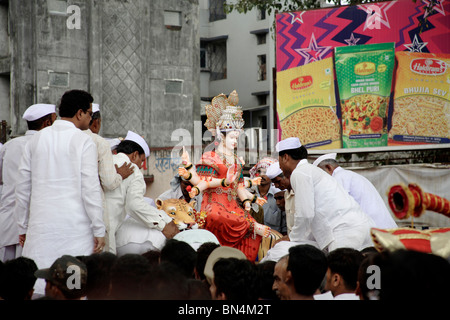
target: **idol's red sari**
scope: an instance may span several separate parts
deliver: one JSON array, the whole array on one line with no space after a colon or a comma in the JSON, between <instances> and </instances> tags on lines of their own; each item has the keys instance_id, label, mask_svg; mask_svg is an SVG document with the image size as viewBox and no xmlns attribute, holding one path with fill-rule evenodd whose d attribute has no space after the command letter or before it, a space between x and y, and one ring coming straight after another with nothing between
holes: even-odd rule
<instances>
[{"instance_id":1,"label":"idol's red sari","mask_svg":"<svg viewBox=\"0 0 450 320\"><path fill-rule=\"evenodd\" d=\"M237 198L237 189L239 182L243 180L242 171L243 167L239 159L235 155L235 160L240 178L227 187L220 187L207 189L203 191L203 198L201 206L199 225L213 233L222 245L236 248L242 251L250 261L255 261L257 257L259 247L261 240L261 236L254 234L254 227L255 219L239 205ZM204 153L201 161L197 168L198 175L204 179L216 178L221 179L225 178L229 167L234 163L229 164L222 160L218 153L213 151Z\"/></svg>"}]
</instances>

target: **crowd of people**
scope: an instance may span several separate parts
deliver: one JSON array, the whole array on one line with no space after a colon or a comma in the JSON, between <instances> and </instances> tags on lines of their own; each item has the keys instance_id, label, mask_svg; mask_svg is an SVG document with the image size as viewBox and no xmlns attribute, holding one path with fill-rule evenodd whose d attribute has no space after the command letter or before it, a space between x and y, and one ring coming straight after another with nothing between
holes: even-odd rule
<instances>
[{"instance_id":1,"label":"crowd of people","mask_svg":"<svg viewBox=\"0 0 450 320\"><path fill-rule=\"evenodd\" d=\"M307 244L290 247L288 254L275 261L252 263L240 250L206 241L196 250L187 242L169 239L160 251L153 250L140 254L127 254L119 256L109 252L95 253L85 256L62 255L47 269L38 269L34 260L22 256L0 264L0 297L5 300L228 300L236 301L321 300L384 300L391 301L440 300L448 295L447 286L450 282L450 266L448 261L436 255L406 250L399 250L392 253L380 253L371 248L361 251L349 248L339 248L327 254L315 247ZM39 278L46 279L45 295L33 296L35 281ZM378 266L381 273L372 272L371 266ZM64 272L70 268L78 272Z\"/></svg>"},{"instance_id":2,"label":"crowd of people","mask_svg":"<svg viewBox=\"0 0 450 320\"><path fill-rule=\"evenodd\" d=\"M216 150L205 152L200 166L194 166L184 154L183 164L160 199L184 199L198 214L196 220L207 234L204 238L197 235L195 243L189 240L166 212L157 208L153 200L145 197L146 187L141 168L150 151L145 139L131 130L123 140L113 144L99 135L101 124L100 110L89 93L81 90L70 90L63 95L58 107L58 119L55 105L37 104L29 107L23 116L29 126L26 135L9 140L0 150L0 180L3 186L0 207L0 298L7 300L45 299L64 300L85 299L94 300L370 300L417 297L429 298L446 296L446 284L450 284L450 262L437 255L413 251L379 252L375 250L370 234L370 228L397 228L396 224L373 185L362 176L339 167L335 154L327 154L309 164L307 150L295 136L281 141L275 146L279 159L264 157L249 170L250 178L243 177L243 162L233 152L242 123L235 129L221 116L209 122L216 135ZM242 113L235 106L237 97L229 96L224 114L235 118ZM280 237L261 258L258 249L263 239L275 235Z\"/></svg>"}]
</instances>

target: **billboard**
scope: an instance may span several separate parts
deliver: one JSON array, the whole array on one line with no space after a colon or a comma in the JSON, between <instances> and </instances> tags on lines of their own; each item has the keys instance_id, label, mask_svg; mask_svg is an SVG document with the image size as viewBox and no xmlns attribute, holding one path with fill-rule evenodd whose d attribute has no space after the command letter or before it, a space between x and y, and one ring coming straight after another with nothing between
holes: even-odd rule
<instances>
[{"instance_id":1,"label":"billboard","mask_svg":"<svg viewBox=\"0 0 450 320\"><path fill-rule=\"evenodd\" d=\"M450 1L425 1L399 0L350 6L346 6L276 14L276 57L277 79L277 108L279 119L279 126L283 138L287 137L283 123L287 123L288 116L284 111L289 107L295 117L297 110L291 106L283 105L286 89L280 86L280 78L285 77L284 72L291 71L296 68L300 70L307 65L330 58L335 62L337 48L354 46L361 47L374 44L392 43L395 51L396 61L392 75L391 92L390 98L385 100L389 103L387 116L383 124L389 132L393 125L394 106L396 78L403 79L404 75L398 74L406 72L398 69L398 52L409 52L422 54L421 59L439 59L432 55L441 54L450 54ZM388 140L383 133L383 143L368 144L360 143L352 143L343 147L358 147L403 144L438 143L447 143L450 133L444 128L450 128L450 101L449 90L444 90L450 83L450 74L446 73L438 80L446 82L449 78L449 84L442 83L441 93L446 92L442 98L442 109L438 112L444 115L446 124L442 126L441 137L426 139L418 135L414 138L408 137L408 132L400 134L390 134ZM339 97L344 81L340 88L337 80L341 76L336 64L334 68L335 74L334 83L336 107L334 106L342 128L342 97ZM366 128L378 129L380 120L376 118L372 125ZM334 148L326 145L314 144L311 148ZM409 129L414 128L416 124L409 124ZM359 139L350 139L351 143ZM439 63L447 63L445 59ZM378 67L374 70L384 70ZM446 72L450 71L448 66Z\"/></svg>"}]
</instances>

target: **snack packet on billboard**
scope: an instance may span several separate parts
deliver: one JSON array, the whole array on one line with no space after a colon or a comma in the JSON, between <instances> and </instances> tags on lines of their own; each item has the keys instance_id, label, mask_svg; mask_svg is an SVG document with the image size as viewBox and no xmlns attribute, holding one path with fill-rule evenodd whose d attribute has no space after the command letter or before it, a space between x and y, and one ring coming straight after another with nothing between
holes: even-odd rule
<instances>
[{"instance_id":1,"label":"snack packet on billboard","mask_svg":"<svg viewBox=\"0 0 450 320\"><path fill-rule=\"evenodd\" d=\"M341 133L339 120L336 114L336 105L333 63L332 58L325 59L283 71L277 73L277 109L280 120L282 132L282 139L290 137L298 137L305 147L311 149L330 149L341 148Z\"/></svg>"},{"instance_id":2,"label":"snack packet on billboard","mask_svg":"<svg viewBox=\"0 0 450 320\"><path fill-rule=\"evenodd\" d=\"M392 84L393 71L395 62L395 43L381 43L377 44L361 45L335 48L335 56L336 74L341 105L342 137L344 148L372 147L387 146L387 117Z\"/></svg>"},{"instance_id":3,"label":"snack packet on billboard","mask_svg":"<svg viewBox=\"0 0 450 320\"><path fill-rule=\"evenodd\" d=\"M406 52L397 52L396 57L398 62L392 119L392 126L389 132L389 145L419 144L434 143L450 143L450 54L441 54Z\"/></svg>"}]
</instances>

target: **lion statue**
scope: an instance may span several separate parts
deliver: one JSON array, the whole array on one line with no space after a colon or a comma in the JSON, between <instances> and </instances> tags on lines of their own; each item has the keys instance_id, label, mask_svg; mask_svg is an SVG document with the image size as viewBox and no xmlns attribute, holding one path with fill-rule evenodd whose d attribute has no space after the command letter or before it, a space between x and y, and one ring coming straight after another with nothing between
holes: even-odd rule
<instances>
[{"instance_id":1,"label":"lion statue","mask_svg":"<svg viewBox=\"0 0 450 320\"><path fill-rule=\"evenodd\" d=\"M181 232L177 234L174 238L188 242L196 249L204 242L212 242L219 243L216 237L210 232L203 229L199 229L195 219L195 200L188 203L183 199L168 199L166 200L156 199L155 204L157 209L165 211L167 215L173 219ZM160 230L148 228L144 225L132 217L128 216L116 232L116 241L117 255L121 256L128 253L140 254L152 250L160 251L165 244L166 238Z\"/></svg>"},{"instance_id":2,"label":"lion statue","mask_svg":"<svg viewBox=\"0 0 450 320\"><path fill-rule=\"evenodd\" d=\"M172 199L162 200L158 198L155 202L157 209L162 210L171 218L181 231L173 238L178 240L188 242L196 251L202 243L209 242L220 244L214 234L198 225L195 209L195 199L188 203L183 199ZM166 239L162 232L158 230L148 228L138 221L133 218L128 216L116 232L116 239L117 255L121 256L128 253L140 254L152 250L160 251L165 243ZM263 239L259 248L257 263L265 256L267 252L281 236L277 231L271 230L269 237Z\"/></svg>"},{"instance_id":3,"label":"lion statue","mask_svg":"<svg viewBox=\"0 0 450 320\"><path fill-rule=\"evenodd\" d=\"M193 228L198 228L195 219L195 215L194 210L196 203L195 199L188 203L183 199L172 199L162 200L158 198L155 202L158 209L167 212L168 216L172 218L174 222L177 226L180 231Z\"/></svg>"}]
</instances>

